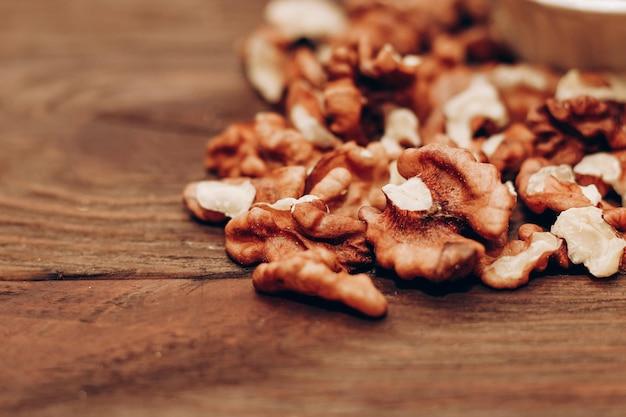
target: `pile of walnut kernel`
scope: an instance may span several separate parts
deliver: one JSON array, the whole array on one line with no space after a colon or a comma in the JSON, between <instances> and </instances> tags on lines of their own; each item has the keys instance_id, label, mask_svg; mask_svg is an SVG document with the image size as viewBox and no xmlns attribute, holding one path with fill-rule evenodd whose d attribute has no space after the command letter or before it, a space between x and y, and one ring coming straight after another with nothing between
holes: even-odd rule
<instances>
[{"instance_id":1,"label":"pile of walnut kernel","mask_svg":"<svg viewBox=\"0 0 626 417\"><path fill-rule=\"evenodd\" d=\"M513 61L489 34L487 9L483 0L345 0L342 4L328 0L270 0L265 9L265 24L248 37L241 48L246 79L275 110L259 113L252 121L234 124L207 142L205 168L218 179L193 182L184 189L184 203L197 219L225 225L226 251L240 265L257 265L251 279L259 292L292 291L338 301L374 318L386 315L387 301L365 272L375 265L405 279L423 278L437 283L475 275L489 287L514 289L527 283L531 273L544 271L550 263L565 270L572 264L583 264L594 277L607 277L626 271L626 212L621 200L626 197L626 77L613 74L555 70ZM509 227L516 204L519 210L533 212L537 224L522 224L512 240Z\"/></svg>"}]
</instances>

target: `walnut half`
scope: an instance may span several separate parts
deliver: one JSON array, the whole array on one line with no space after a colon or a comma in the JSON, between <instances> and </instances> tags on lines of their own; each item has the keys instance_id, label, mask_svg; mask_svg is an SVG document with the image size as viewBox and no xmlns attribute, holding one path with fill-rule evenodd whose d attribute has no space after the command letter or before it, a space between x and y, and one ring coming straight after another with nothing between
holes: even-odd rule
<instances>
[{"instance_id":1,"label":"walnut half","mask_svg":"<svg viewBox=\"0 0 626 417\"><path fill-rule=\"evenodd\" d=\"M398 171L409 180L398 186L389 184L383 188L387 199L387 206L383 212L371 207L362 207L358 216L367 223L367 239L373 246L377 262L384 268L393 269L401 278L408 279L422 277L435 282L451 280L469 275L474 269L485 253L484 243L501 241L506 237L509 221L516 199L501 181L499 173L495 167L489 164L479 163L468 150L437 144L430 144L418 149L409 149L403 152L398 161Z\"/></svg>"},{"instance_id":2,"label":"walnut half","mask_svg":"<svg viewBox=\"0 0 626 417\"><path fill-rule=\"evenodd\" d=\"M380 317L387 313L387 302L384 296L374 285L370 277L363 273L351 275L344 270L333 252L321 248L317 248L297 253L280 260L269 263L261 263L255 270L252 277L254 286L257 291L268 293L278 293L288 291L296 292L301 294L320 297L332 301L338 301L361 312L367 316Z\"/></svg>"}]
</instances>

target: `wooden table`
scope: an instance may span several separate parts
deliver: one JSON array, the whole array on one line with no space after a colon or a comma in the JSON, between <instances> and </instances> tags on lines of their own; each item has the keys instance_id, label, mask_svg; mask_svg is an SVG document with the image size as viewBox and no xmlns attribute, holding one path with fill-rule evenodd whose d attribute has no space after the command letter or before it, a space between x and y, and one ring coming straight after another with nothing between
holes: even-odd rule
<instances>
[{"instance_id":1,"label":"wooden table","mask_svg":"<svg viewBox=\"0 0 626 417\"><path fill-rule=\"evenodd\" d=\"M222 229L192 222L181 204L181 190L187 182L205 177L201 161L206 140L233 121L250 119L255 112L266 108L244 82L235 52L235 42L259 23L263 3L240 0L40 0L0 1L0 415L25 416L440 416L538 416L619 416L626 412L626 281L622 278L595 281L585 275L538 277L517 292L493 291L477 283L441 288L377 276L374 281L390 301L388 317L370 321L334 305L300 297L272 297L254 293L249 270L232 264L224 254Z\"/></svg>"}]
</instances>

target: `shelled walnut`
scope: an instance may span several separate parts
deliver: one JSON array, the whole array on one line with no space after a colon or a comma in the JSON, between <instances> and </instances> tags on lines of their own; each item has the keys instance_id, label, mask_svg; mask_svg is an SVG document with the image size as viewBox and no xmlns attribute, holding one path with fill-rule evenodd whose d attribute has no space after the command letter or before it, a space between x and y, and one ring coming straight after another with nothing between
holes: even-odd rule
<instances>
[{"instance_id":1,"label":"shelled walnut","mask_svg":"<svg viewBox=\"0 0 626 417\"><path fill-rule=\"evenodd\" d=\"M506 186L500 182L500 176L494 166L477 162L469 151L430 143L419 149L405 151L398 161L398 172L409 180L400 186L390 185L383 187L387 200L387 208L382 212L372 207L363 207L358 214L367 224L367 239L373 245L377 261L383 267L394 270L401 278L410 279L420 277L437 282L451 280L468 275L472 272L485 253L484 243L491 242L497 244L506 236L515 199Z\"/></svg>"}]
</instances>

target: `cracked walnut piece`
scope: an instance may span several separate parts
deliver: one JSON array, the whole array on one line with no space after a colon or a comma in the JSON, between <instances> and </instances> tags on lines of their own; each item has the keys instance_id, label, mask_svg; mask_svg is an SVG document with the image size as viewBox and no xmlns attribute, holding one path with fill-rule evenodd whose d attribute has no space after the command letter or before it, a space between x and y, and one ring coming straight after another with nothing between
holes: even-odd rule
<instances>
[{"instance_id":1,"label":"cracked walnut piece","mask_svg":"<svg viewBox=\"0 0 626 417\"><path fill-rule=\"evenodd\" d=\"M602 201L602 196L595 185L582 186L577 183L572 167L566 164L552 165L546 160L541 158L530 158L523 163L516 179L518 195L530 210L536 213L543 213L547 208L557 213L573 207L597 206Z\"/></svg>"},{"instance_id":2,"label":"cracked walnut piece","mask_svg":"<svg viewBox=\"0 0 626 417\"><path fill-rule=\"evenodd\" d=\"M494 166L477 162L469 151L437 144L430 144L418 149L407 149L398 160L398 171L409 180L398 186L390 184L383 188L387 201L387 207L383 212L371 207L363 207L358 214L367 224L367 239L374 247L377 262L385 268L394 270L400 278L409 279L421 277L437 282L464 277L472 272L485 252L485 246L476 239L499 245L506 237L510 217L516 200L507 186L501 183L499 174Z\"/></svg>"},{"instance_id":3,"label":"cracked walnut piece","mask_svg":"<svg viewBox=\"0 0 626 417\"><path fill-rule=\"evenodd\" d=\"M319 155L313 144L299 132L289 127L285 118L277 113L269 112L261 112L256 115L254 122L245 124L241 123L231 125L222 133L208 141L205 153L205 166L207 171L215 173L221 177L261 177L266 175L274 169L285 166L301 165L305 167L315 163Z\"/></svg>"},{"instance_id":4,"label":"cracked walnut piece","mask_svg":"<svg viewBox=\"0 0 626 417\"><path fill-rule=\"evenodd\" d=\"M535 271L542 271L546 269L551 258L556 258L559 263L563 264L562 258L566 255L560 253L564 247L561 239L533 224L526 224L521 226L518 234L520 240L511 240L504 246L488 252L481 260L475 272L484 284L490 287L500 289L513 289L527 284L531 273Z\"/></svg>"},{"instance_id":5,"label":"cracked walnut piece","mask_svg":"<svg viewBox=\"0 0 626 417\"><path fill-rule=\"evenodd\" d=\"M210 180L191 182L185 188L183 194L183 202L194 217L203 221L218 223L230 218L236 217L247 212L252 204L262 202L271 204L285 198L299 198L303 194L306 175L305 168L300 166L289 166L274 170L266 176L258 178L226 178L219 180Z\"/></svg>"},{"instance_id":6,"label":"cracked walnut piece","mask_svg":"<svg viewBox=\"0 0 626 417\"><path fill-rule=\"evenodd\" d=\"M282 199L271 205L263 203L253 205L248 212L229 221L225 228L226 239L225 244L227 252L232 259L243 265L254 265L259 263L276 261L307 249L322 247L334 251L339 262L348 270L358 269L371 264L372 254L365 241L365 224L358 220L345 216L328 213L328 206L316 196L306 195L298 199Z\"/></svg>"},{"instance_id":7,"label":"cracked walnut piece","mask_svg":"<svg viewBox=\"0 0 626 417\"><path fill-rule=\"evenodd\" d=\"M589 96L578 96L569 100L559 101L552 99L546 100L545 104L529 112L526 122L532 132L537 136L533 146L533 155L547 159L554 164L564 164L575 165L587 154L605 150L617 150L626 148L626 112L624 104L610 101L601 101Z\"/></svg>"},{"instance_id":8,"label":"cracked walnut piece","mask_svg":"<svg viewBox=\"0 0 626 417\"><path fill-rule=\"evenodd\" d=\"M273 262L260 264L255 268L252 278L255 289L260 292L275 293L291 291L310 296L318 296L327 300L340 302L359 311L368 316L376 318L384 316L387 311L387 302L384 296L374 285L370 277L363 273L351 275L344 270L333 252L319 247L294 254L288 257Z\"/></svg>"},{"instance_id":9,"label":"cracked walnut piece","mask_svg":"<svg viewBox=\"0 0 626 417\"><path fill-rule=\"evenodd\" d=\"M385 198L380 188L389 181L390 176L389 167L390 160L383 145L378 142L372 142L366 147L359 146L352 142L348 142L336 149L323 155L310 173L307 179L305 193L319 195L328 205L332 213L358 217L358 210L363 206L374 206L382 209L385 205ZM326 187L328 176L332 173L331 177L336 179L335 184L343 184L343 189L331 192ZM350 177L346 180L346 171L335 171L336 168L343 168L348 171Z\"/></svg>"},{"instance_id":10,"label":"cracked walnut piece","mask_svg":"<svg viewBox=\"0 0 626 417\"><path fill-rule=\"evenodd\" d=\"M516 198L510 192L508 187L501 182L500 174L493 165L478 162L468 150L436 144L430 144L417 149L407 149L398 160L398 171L404 178L420 177L432 193L440 215L452 214L462 222L466 222L478 235L489 240L497 240L507 233L510 216L515 204Z\"/></svg>"},{"instance_id":11,"label":"cracked walnut piece","mask_svg":"<svg viewBox=\"0 0 626 417\"><path fill-rule=\"evenodd\" d=\"M551 229L551 233L565 240L567 244L567 253L570 260L573 264L583 264L591 274L598 278L609 277L619 272L626 242L612 226L604 220L602 210L595 207L583 207L581 208L571 208L564 211L560 214Z\"/></svg>"}]
</instances>

